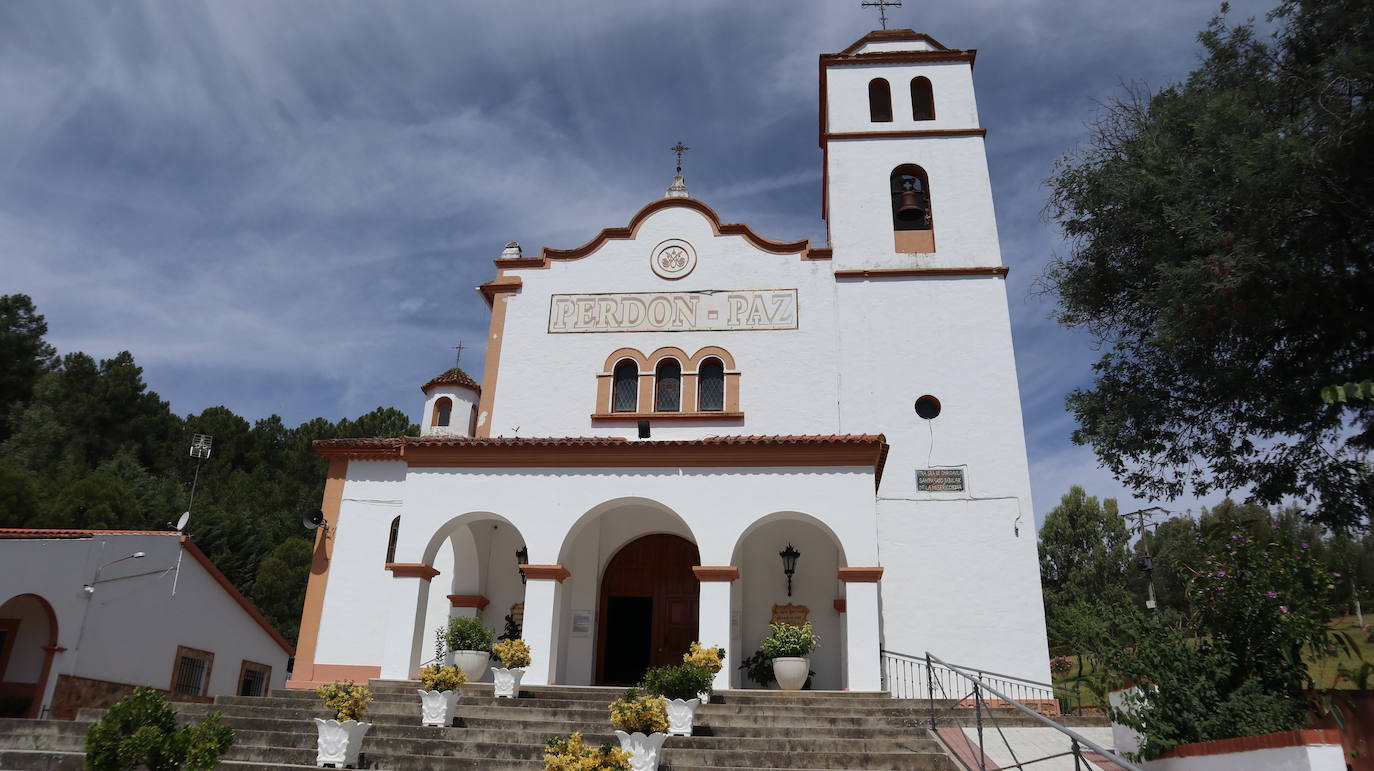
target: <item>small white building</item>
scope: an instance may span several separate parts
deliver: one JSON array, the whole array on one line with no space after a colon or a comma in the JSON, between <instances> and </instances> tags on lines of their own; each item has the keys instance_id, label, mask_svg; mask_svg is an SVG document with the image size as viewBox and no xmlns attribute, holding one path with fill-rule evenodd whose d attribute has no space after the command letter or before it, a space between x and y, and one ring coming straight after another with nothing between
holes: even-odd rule
<instances>
[{"instance_id":1,"label":"small white building","mask_svg":"<svg viewBox=\"0 0 1374 771\"><path fill-rule=\"evenodd\" d=\"M165 691L173 700L208 701L215 695L262 695L283 685L292 647L189 539L177 532L0 529L0 706L4 716L73 718L80 707L106 707L142 685Z\"/></svg>"},{"instance_id":2,"label":"small white building","mask_svg":"<svg viewBox=\"0 0 1374 771\"><path fill-rule=\"evenodd\" d=\"M337 678L411 677L431 655L432 632L452 616L477 616L499 631L507 614L520 621L535 658L525 683L616 684L634 681L646 666L675 664L693 639L728 650L716 688L751 687L737 667L758 648L771 619L811 620L822 641L812 660L816 689L881 689L882 652L940 656L949 661L1041 681L1049 677L1029 479L1002 261L972 77L974 51L952 49L909 29L871 33L839 53L820 56L820 140L829 244L769 239L743 224L727 224L677 177L664 196L577 246L527 255L513 242L495 260L496 278L478 288L492 312L481 383L455 368L426 383L420 437L318 441L330 467L291 687L307 687Z\"/></svg>"}]
</instances>

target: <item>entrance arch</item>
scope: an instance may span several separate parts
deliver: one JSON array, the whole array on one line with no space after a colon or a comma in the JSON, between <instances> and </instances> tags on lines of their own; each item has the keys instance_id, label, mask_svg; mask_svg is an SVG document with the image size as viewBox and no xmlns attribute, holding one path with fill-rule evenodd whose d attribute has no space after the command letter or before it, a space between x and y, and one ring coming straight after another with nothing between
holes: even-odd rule
<instances>
[{"instance_id":1,"label":"entrance arch","mask_svg":"<svg viewBox=\"0 0 1374 771\"><path fill-rule=\"evenodd\" d=\"M624 545L609 561L600 582L598 612L596 679L601 684L628 685L637 682L648 667L673 665L680 662L698 633L699 583L691 568L699 564L698 548L691 541L674 534L658 533L640 537Z\"/></svg>"},{"instance_id":2,"label":"entrance arch","mask_svg":"<svg viewBox=\"0 0 1374 771\"><path fill-rule=\"evenodd\" d=\"M22 710L2 716L35 718L39 717L48 682L54 655L58 650L58 625L55 612L47 600L37 594L19 594L0 604L0 696L17 705L24 699Z\"/></svg>"}]
</instances>

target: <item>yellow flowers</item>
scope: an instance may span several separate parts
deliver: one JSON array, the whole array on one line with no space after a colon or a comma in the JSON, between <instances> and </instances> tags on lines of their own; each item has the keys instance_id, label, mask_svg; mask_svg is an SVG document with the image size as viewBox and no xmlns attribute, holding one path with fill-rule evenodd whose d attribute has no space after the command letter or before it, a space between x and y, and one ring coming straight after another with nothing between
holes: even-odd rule
<instances>
[{"instance_id":1,"label":"yellow flowers","mask_svg":"<svg viewBox=\"0 0 1374 771\"><path fill-rule=\"evenodd\" d=\"M700 642L692 642L688 653L684 654L683 659L684 663L710 670L714 674L719 672L722 667L722 653L720 649L712 647L703 647Z\"/></svg>"},{"instance_id":2,"label":"yellow flowers","mask_svg":"<svg viewBox=\"0 0 1374 771\"><path fill-rule=\"evenodd\" d=\"M367 686L355 685L352 680L341 680L318 686L316 692L322 699L325 707L335 710L337 721L355 720L360 721L373 697Z\"/></svg>"},{"instance_id":3,"label":"yellow flowers","mask_svg":"<svg viewBox=\"0 0 1374 771\"><path fill-rule=\"evenodd\" d=\"M628 733L638 733L668 732L667 701L664 697L647 695L636 688L631 688L618 700L610 704L611 721L617 728Z\"/></svg>"},{"instance_id":4,"label":"yellow flowers","mask_svg":"<svg viewBox=\"0 0 1374 771\"><path fill-rule=\"evenodd\" d=\"M453 690L467 681L465 673L459 668L455 666L444 666L436 664L431 666L423 668L419 671L419 679L424 690L431 691L446 691Z\"/></svg>"},{"instance_id":5,"label":"yellow flowers","mask_svg":"<svg viewBox=\"0 0 1374 771\"><path fill-rule=\"evenodd\" d=\"M598 748L585 744L580 733L574 732L566 739L554 737L547 740L544 758L546 771L628 771L630 767L630 755L623 750L609 745L604 745Z\"/></svg>"},{"instance_id":6,"label":"yellow flowers","mask_svg":"<svg viewBox=\"0 0 1374 771\"><path fill-rule=\"evenodd\" d=\"M505 668L510 669L520 668L529 666L531 662L530 647L526 642L520 639L511 639L498 642L492 646L492 650L500 660Z\"/></svg>"}]
</instances>

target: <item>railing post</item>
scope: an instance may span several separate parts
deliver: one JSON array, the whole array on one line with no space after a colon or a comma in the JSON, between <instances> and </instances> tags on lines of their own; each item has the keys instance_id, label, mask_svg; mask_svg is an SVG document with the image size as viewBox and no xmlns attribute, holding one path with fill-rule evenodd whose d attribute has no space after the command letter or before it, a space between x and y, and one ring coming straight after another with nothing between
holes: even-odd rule
<instances>
[{"instance_id":1,"label":"railing post","mask_svg":"<svg viewBox=\"0 0 1374 771\"><path fill-rule=\"evenodd\" d=\"M986 771L986 764L984 747L982 711L981 682L975 679L973 689L975 701L975 708L977 740L979 747L979 766L981 771Z\"/></svg>"},{"instance_id":2,"label":"railing post","mask_svg":"<svg viewBox=\"0 0 1374 771\"><path fill-rule=\"evenodd\" d=\"M928 698L928 703L930 711L930 726L932 731L936 730L936 710L934 700L933 668L929 652L926 652L926 674Z\"/></svg>"},{"instance_id":3,"label":"railing post","mask_svg":"<svg viewBox=\"0 0 1374 771\"><path fill-rule=\"evenodd\" d=\"M1077 739L1075 738L1071 738L1071 748L1074 759L1074 763L1075 771L1081 771L1081 749Z\"/></svg>"}]
</instances>

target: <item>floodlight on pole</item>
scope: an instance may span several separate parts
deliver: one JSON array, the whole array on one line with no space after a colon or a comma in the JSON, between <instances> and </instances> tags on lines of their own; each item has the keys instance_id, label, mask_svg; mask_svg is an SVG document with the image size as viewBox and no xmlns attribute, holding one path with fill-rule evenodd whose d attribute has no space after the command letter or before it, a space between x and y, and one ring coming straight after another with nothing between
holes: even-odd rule
<instances>
[{"instance_id":1,"label":"floodlight on pole","mask_svg":"<svg viewBox=\"0 0 1374 771\"><path fill-rule=\"evenodd\" d=\"M97 567L93 578L91 582L83 587L85 593L89 596L93 594L94 590L94 585L99 582L100 575L104 568L126 560L143 558L147 555L144 552L140 551L105 563Z\"/></svg>"}]
</instances>

